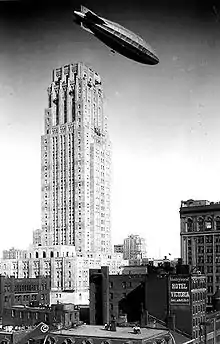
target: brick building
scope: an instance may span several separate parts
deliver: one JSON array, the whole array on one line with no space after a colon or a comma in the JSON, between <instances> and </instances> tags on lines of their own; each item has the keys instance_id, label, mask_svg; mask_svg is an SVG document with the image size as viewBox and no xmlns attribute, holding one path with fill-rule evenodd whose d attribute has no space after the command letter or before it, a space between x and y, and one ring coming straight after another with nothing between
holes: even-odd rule
<instances>
[{"instance_id":1,"label":"brick building","mask_svg":"<svg viewBox=\"0 0 220 344\"><path fill-rule=\"evenodd\" d=\"M89 304L89 268L99 268L103 265L108 265L112 274L116 274L120 271L120 267L128 263L127 261L123 260L122 256L118 254L114 254L108 257L104 257L98 254L89 254L82 257L76 256L75 247L70 245L58 245L56 246L44 246L30 247L29 250L24 250L22 254L22 259L0 259L0 274L7 276L13 276L17 279L29 278L34 279L39 276L50 277L51 279L51 303L56 303L57 301L65 303L84 304Z\"/></svg>"},{"instance_id":2,"label":"brick building","mask_svg":"<svg viewBox=\"0 0 220 344\"><path fill-rule=\"evenodd\" d=\"M20 305L4 308L3 313L3 325L18 326L33 326L43 322L48 325L53 326L56 328L69 328L79 323L79 309L72 304L56 304L51 306L43 307L36 307L22 306Z\"/></svg>"},{"instance_id":3,"label":"brick building","mask_svg":"<svg viewBox=\"0 0 220 344\"><path fill-rule=\"evenodd\" d=\"M122 311L119 306L120 301L124 298L130 293L135 290L143 284L147 276L143 274L121 275L109 275L108 267L103 267L100 269L90 269L90 324L103 324L110 321L115 316L118 320L121 312ZM128 314L128 321L133 321L136 313L135 311L135 307L133 307L133 311Z\"/></svg>"},{"instance_id":4,"label":"brick building","mask_svg":"<svg viewBox=\"0 0 220 344\"><path fill-rule=\"evenodd\" d=\"M144 274L133 274L109 275L107 266L97 270L90 270L90 324L103 324L115 317L118 324L122 322L138 322L143 326L147 325L150 317L156 318L169 326L169 328L176 329L195 339L195 343L199 343L200 333L199 323L205 321L206 307L206 276L194 274L186 274L187 268L179 263L175 270L169 267L161 267L155 268L148 265L148 272Z\"/></svg>"},{"instance_id":5,"label":"brick building","mask_svg":"<svg viewBox=\"0 0 220 344\"><path fill-rule=\"evenodd\" d=\"M0 314L2 317L3 311L5 307L9 308L16 305L30 305L31 303L37 305L50 305L50 289L51 291L50 278L48 277L26 278L22 278L6 277L0 274Z\"/></svg>"},{"instance_id":6,"label":"brick building","mask_svg":"<svg viewBox=\"0 0 220 344\"><path fill-rule=\"evenodd\" d=\"M168 303L169 311L169 321L176 323L170 326L175 326L186 333L195 338L195 343L201 343L204 338L204 332L200 325L206 321L206 277L203 275L170 275L168 279L168 291L169 299L168 297L169 305Z\"/></svg>"}]
</instances>

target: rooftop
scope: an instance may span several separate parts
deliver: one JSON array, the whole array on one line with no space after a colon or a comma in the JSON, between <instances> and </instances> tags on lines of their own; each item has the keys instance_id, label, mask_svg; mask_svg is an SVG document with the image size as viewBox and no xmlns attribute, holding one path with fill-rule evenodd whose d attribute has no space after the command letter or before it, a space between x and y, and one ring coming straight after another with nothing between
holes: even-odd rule
<instances>
[{"instance_id":1,"label":"rooftop","mask_svg":"<svg viewBox=\"0 0 220 344\"><path fill-rule=\"evenodd\" d=\"M220 205L220 202L211 202L207 200L196 200L190 199L186 201L181 201L181 208L190 207L200 207L216 205Z\"/></svg>"},{"instance_id":2,"label":"rooftop","mask_svg":"<svg viewBox=\"0 0 220 344\"><path fill-rule=\"evenodd\" d=\"M117 331L112 331L106 330L105 331L104 326L100 325L99 326L95 325L83 325L78 327L67 330L51 331L50 333L55 335L59 334L69 336L82 336L107 338L124 339L129 339L127 340L136 339L142 340L145 339L150 339L155 338L161 335L165 335L168 331L164 329L141 328L141 333L139 334L134 334L133 332L133 328L131 327L117 327Z\"/></svg>"}]
</instances>

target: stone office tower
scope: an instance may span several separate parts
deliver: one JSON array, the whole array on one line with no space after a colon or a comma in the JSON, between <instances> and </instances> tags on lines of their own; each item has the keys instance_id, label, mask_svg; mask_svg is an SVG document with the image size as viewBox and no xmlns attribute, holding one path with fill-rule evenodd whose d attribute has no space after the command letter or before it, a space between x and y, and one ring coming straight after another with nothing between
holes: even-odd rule
<instances>
[{"instance_id":1,"label":"stone office tower","mask_svg":"<svg viewBox=\"0 0 220 344\"><path fill-rule=\"evenodd\" d=\"M220 287L220 202L211 202L207 200L193 200L191 199L186 201L181 202L180 212L181 232L180 230L181 242L181 254L184 264L190 264L193 271L199 270L203 274L207 275L207 308L212 309L212 299L213 295Z\"/></svg>"},{"instance_id":2,"label":"stone office tower","mask_svg":"<svg viewBox=\"0 0 220 344\"><path fill-rule=\"evenodd\" d=\"M53 71L53 78L48 90L48 107L45 111L45 131L41 141L41 152L42 218L42 230L35 234L35 245L47 246L60 245L75 245L77 255L81 256L87 253L94 253L108 256L111 252L110 196L111 182L111 144L109 139L107 118L103 113L103 91L100 76L90 68L81 63L64 66Z\"/></svg>"}]
</instances>

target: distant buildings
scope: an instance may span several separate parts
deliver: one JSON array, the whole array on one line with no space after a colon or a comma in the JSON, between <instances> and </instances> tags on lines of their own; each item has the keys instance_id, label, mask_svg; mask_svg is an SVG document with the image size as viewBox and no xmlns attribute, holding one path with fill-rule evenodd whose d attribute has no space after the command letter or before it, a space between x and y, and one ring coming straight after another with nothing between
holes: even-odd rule
<instances>
[{"instance_id":1,"label":"distant buildings","mask_svg":"<svg viewBox=\"0 0 220 344\"><path fill-rule=\"evenodd\" d=\"M199 271L207 276L207 305L210 309L212 306L212 297L216 290L220 285L220 203L216 203L203 200L193 201L195 200L189 200L187 201L182 201L180 210L181 230L181 255L185 264L189 264L194 269Z\"/></svg>"},{"instance_id":2,"label":"distant buildings","mask_svg":"<svg viewBox=\"0 0 220 344\"><path fill-rule=\"evenodd\" d=\"M8 250L3 250L3 259L22 259L23 255L23 250L18 249L14 248L12 248Z\"/></svg>"},{"instance_id":3,"label":"distant buildings","mask_svg":"<svg viewBox=\"0 0 220 344\"><path fill-rule=\"evenodd\" d=\"M140 261L147 258L146 242L144 238L140 237L139 235L135 235L131 234L126 239L125 237L124 242L125 243L121 244L114 245L114 253L120 254L119 253L123 254L123 259L131 261L131 265L134 261Z\"/></svg>"},{"instance_id":4,"label":"distant buildings","mask_svg":"<svg viewBox=\"0 0 220 344\"><path fill-rule=\"evenodd\" d=\"M147 257L146 256L146 244L145 239L140 237L139 235L134 235L132 234L128 236L128 237L124 239L123 250L123 258L127 260L139 259Z\"/></svg>"},{"instance_id":5,"label":"distant buildings","mask_svg":"<svg viewBox=\"0 0 220 344\"><path fill-rule=\"evenodd\" d=\"M114 246L114 253L119 253L123 254L123 253L124 249L123 251L124 247L122 244L117 244L115 245Z\"/></svg>"}]
</instances>

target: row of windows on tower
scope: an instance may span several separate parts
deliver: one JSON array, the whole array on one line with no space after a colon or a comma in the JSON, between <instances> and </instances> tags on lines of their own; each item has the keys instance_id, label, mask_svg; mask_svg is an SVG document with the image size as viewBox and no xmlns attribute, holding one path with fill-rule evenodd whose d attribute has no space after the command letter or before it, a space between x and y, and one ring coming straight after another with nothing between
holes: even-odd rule
<instances>
[{"instance_id":1,"label":"row of windows on tower","mask_svg":"<svg viewBox=\"0 0 220 344\"><path fill-rule=\"evenodd\" d=\"M92 90L91 86L93 86L89 83L85 84L86 83L82 81L82 82L78 84L78 92L75 94L77 95L79 100L81 100L82 97L85 100L92 100ZM93 87L93 101L96 103L100 101L101 100L102 92L100 88Z\"/></svg>"},{"instance_id":2,"label":"row of windows on tower","mask_svg":"<svg viewBox=\"0 0 220 344\"><path fill-rule=\"evenodd\" d=\"M205 316L201 316L203 317L197 317L193 318L193 326L197 326L200 325L201 322L205 321Z\"/></svg>"},{"instance_id":3,"label":"row of windows on tower","mask_svg":"<svg viewBox=\"0 0 220 344\"><path fill-rule=\"evenodd\" d=\"M206 251L204 248L204 246L202 246L198 247L197 251L199 255L200 254L204 255L205 252L207 253L211 253L213 256L214 251L216 254L220 253L220 247L218 244L215 248L214 250L212 246L208 247L206 247Z\"/></svg>"},{"instance_id":4,"label":"row of windows on tower","mask_svg":"<svg viewBox=\"0 0 220 344\"><path fill-rule=\"evenodd\" d=\"M209 217L206 219L202 218L204 217L199 217L197 221L195 223L192 218L188 218L186 224L187 222L187 226L186 228L188 232L196 231L213 230L213 229L220 230L220 218L218 215L214 220L210 217Z\"/></svg>"},{"instance_id":5,"label":"row of windows on tower","mask_svg":"<svg viewBox=\"0 0 220 344\"><path fill-rule=\"evenodd\" d=\"M219 243L220 241L220 235L206 235L202 236L198 236L192 239L192 238L188 238L188 245L192 246L192 240L195 242L199 243L197 244L214 243L212 242Z\"/></svg>"}]
</instances>

